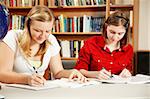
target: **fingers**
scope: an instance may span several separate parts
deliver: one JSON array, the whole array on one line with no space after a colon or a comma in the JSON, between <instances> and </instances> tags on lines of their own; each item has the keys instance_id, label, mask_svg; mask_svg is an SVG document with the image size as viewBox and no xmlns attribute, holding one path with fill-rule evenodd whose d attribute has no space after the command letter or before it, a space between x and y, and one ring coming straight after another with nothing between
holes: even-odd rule
<instances>
[{"instance_id":1,"label":"fingers","mask_svg":"<svg viewBox=\"0 0 150 99\"><path fill-rule=\"evenodd\" d=\"M124 78L131 77L131 74L129 70L125 68L126 69L123 69L121 73L118 75Z\"/></svg>"},{"instance_id":2,"label":"fingers","mask_svg":"<svg viewBox=\"0 0 150 99\"><path fill-rule=\"evenodd\" d=\"M83 83L88 81L89 80L78 71L79 70L74 69L70 75L69 78L70 81L73 81L74 80L80 83Z\"/></svg>"},{"instance_id":3,"label":"fingers","mask_svg":"<svg viewBox=\"0 0 150 99\"><path fill-rule=\"evenodd\" d=\"M28 80L28 84L32 86L43 86L46 80L43 78L43 76L36 74L34 74L30 76Z\"/></svg>"},{"instance_id":4,"label":"fingers","mask_svg":"<svg viewBox=\"0 0 150 99\"><path fill-rule=\"evenodd\" d=\"M111 75L111 72L107 71L106 69L102 69L99 73L97 77L95 78L101 79L99 80L106 79L104 80L110 79Z\"/></svg>"}]
</instances>

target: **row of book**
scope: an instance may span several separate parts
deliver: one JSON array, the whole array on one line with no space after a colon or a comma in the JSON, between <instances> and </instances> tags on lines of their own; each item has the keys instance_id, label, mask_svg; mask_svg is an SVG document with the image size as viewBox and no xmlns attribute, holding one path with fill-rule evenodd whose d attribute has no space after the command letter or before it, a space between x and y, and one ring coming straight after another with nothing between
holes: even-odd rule
<instances>
[{"instance_id":1,"label":"row of book","mask_svg":"<svg viewBox=\"0 0 150 99\"><path fill-rule=\"evenodd\" d=\"M84 15L80 17L81 16L73 16L72 18L68 17L64 17L62 13L59 17L58 15L58 19L56 19L55 24L53 28L53 32L101 32L102 30L102 28L105 18L104 16L94 17L96 16L90 16Z\"/></svg>"},{"instance_id":2,"label":"row of book","mask_svg":"<svg viewBox=\"0 0 150 99\"><path fill-rule=\"evenodd\" d=\"M48 0L48 6L80 6L93 5L91 6L96 5L101 5L105 3L105 0Z\"/></svg>"},{"instance_id":3,"label":"row of book","mask_svg":"<svg viewBox=\"0 0 150 99\"><path fill-rule=\"evenodd\" d=\"M65 58L78 58L79 52L83 45L84 45L84 41L82 40L83 41L72 40L70 41L66 40L62 40L64 41L59 41L61 48L61 56Z\"/></svg>"},{"instance_id":4,"label":"row of book","mask_svg":"<svg viewBox=\"0 0 150 99\"><path fill-rule=\"evenodd\" d=\"M31 7L37 5L46 5L50 7L51 6L81 6L92 5L90 6L98 5L102 5L106 3L106 0L0 0L0 2L4 3L7 7ZM110 0L110 4L133 4L133 0Z\"/></svg>"},{"instance_id":5,"label":"row of book","mask_svg":"<svg viewBox=\"0 0 150 99\"><path fill-rule=\"evenodd\" d=\"M12 29L22 29L20 30L24 29L25 17L26 16L18 15L13 15L11 17L10 15L10 20L9 24L10 22L9 28Z\"/></svg>"},{"instance_id":6,"label":"row of book","mask_svg":"<svg viewBox=\"0 0 150 99\"><path fill-rule=\"evenodd\" d=\"M79 17L75 16L72 18L63 17L63 15L60 15L60 17L59 15L57 19L56 17L56 20L52 30L52 32L100 32L102 31L102 27L105 19L104 17L98 17L88 16L84 15L83 17ZM24 28L25 16L17 15L12 15L10 18L10 29L22 29Z\"/></svg>"},{"instance_id":7,"label":"row of book","mask_svg":"<svg viewBox=\"0 0 150 99\"><path fill-rule=\"evenodd\" d=\"M7 7L31 7L37 5L44 5L44 0L3 0L3 1Z\"/></svg>"}]
</instances>

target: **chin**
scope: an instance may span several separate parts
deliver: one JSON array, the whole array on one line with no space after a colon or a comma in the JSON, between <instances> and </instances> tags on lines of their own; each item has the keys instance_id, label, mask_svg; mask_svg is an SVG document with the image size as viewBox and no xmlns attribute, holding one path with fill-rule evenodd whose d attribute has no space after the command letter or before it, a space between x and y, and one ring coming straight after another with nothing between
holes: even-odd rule
<instances>
[{"instance_id":1,"label":"chin","mask_svg":"<svg viewBox=\"0 0 150 99\"><path fill-rule=\"evenodd\" d=\"M41 44L46 40L37 40L36 42L39 44Z\"/></svg>"}]
</instances>

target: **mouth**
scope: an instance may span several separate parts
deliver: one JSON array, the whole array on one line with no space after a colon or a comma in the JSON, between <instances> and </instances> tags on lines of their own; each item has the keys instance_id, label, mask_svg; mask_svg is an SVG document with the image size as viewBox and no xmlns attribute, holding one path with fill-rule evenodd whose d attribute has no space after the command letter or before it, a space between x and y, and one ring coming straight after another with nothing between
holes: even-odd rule
<instances>
[{"instance_id":1,"label":"mouth","mask_svg":"<svg viewBox=\"0 0 150 99\"><path fill-rule=\"evenodd\" d=\"M42 40L43 38L39 36L38 38L37 36L37 40Z\"/></svg>"}]
</instances>

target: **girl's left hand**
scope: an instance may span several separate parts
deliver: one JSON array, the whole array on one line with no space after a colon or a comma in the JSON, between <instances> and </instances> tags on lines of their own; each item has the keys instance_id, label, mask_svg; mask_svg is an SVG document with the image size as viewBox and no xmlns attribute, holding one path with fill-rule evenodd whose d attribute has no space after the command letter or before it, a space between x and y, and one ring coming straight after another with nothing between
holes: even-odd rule
<instances>
[{"instance_id":1,"label":"girl's left hand","mask_svg":"<svg viewBox=\"0 0 150 99\"><path fill-rule=\"evenodd\" d=\"M121 73L118 75L124 78L131 77L132 75L129 70L125 68L126 69L123 69Z\"/></svg>"},{"instance_id":2,"label":"girl's left hand","mask_svg":"<svg viewBox=\"0 0 150 99\"><path fill-rule=\"evenodd\" d=\"M78 71L79 70L73 69L69 77L69 80L74 80L74 79L80 83L83 83L88 81L89 80Z\"/></svg>"}]
</instances>

